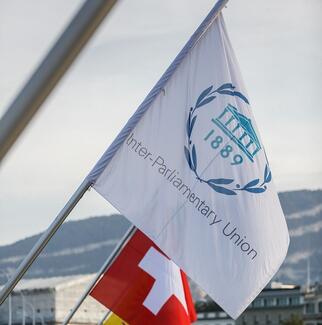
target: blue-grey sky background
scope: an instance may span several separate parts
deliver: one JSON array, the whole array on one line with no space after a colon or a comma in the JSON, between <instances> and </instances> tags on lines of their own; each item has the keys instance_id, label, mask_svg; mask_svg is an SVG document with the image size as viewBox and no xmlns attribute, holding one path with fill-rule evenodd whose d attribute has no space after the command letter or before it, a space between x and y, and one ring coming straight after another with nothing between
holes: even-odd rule
<instances>
[{"instance_id":1,"label":"blue-grey sky background","mask_svg":"<svg viewBox=\"0 0 322 325\"><path fill-rule=\"evenodd\" d=\"M0 245L9 243L44 230L53 219L137 107L214 4L215 0L162 0L122 0L106 20L16 144L0 167ZM229 34L239 62L257 122L268 156L278 190L309 189L322 188L322 113L320 96L322 83L322 0L273 0L269 1L247 0L231 0L223 11ZM0 4L0 116L5 110L74 14L83 2L78 0L34 0L30 1L2 0ZM114 209L93 191L87 193L68 220L113 213Z\"/></svg>"}]
</instances>

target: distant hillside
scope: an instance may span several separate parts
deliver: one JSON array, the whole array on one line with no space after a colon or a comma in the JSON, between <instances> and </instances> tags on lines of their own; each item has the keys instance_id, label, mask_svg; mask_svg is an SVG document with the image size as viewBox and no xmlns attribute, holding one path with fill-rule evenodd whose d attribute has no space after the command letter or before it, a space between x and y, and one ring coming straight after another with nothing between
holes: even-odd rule
<instances>
[{"instance_id":1,"label":"distant hillside","mask_svg":"<svg viewBox=\"0 0 322 325\"><path fill-rule=\"evenodd\" d=\"M306 283L308 272L308 260L310 263L310 278L312 282L318 281L322 281L322 194L322 190L316 191L301 191L285 192L279 194L281 202L286 218L291 238L290 246L287 257L275 278L285 282L289 282L301 284Z\"/></svg>"},{"instance_id":2,"label":"distant hillside","mask_svg":"<svg viewBox=\"0 0 322 325\"><path fill-rule=\"evenodd\" d=\"M130 225L126 219L118 214L110 216L94 217L84 220L66 222L61 228L42 254L28 272L26 277L45 277L91 273L97 271ZM275 278L281 281L300 284L306 283L307 274L307 262L310 258L311 280L322 280L322 190L316 191L296 191L279 193L281 203L285 213L291 236L291 242L289 252L286 260ZM0 246L0 270L11 273L15 269L40 236L39 234L6 246ZM4 283L5 279L0 273L0 282Z\"/></svg>"},{"instance_id":3,"label":"distant hillside","mask_svg":"<svg viewBox=\"0 0 322 325\"><path fill-rule=\"evenodd\" d=\"M112 215L108 217L94 217L83 220L66 222L60 229L49 243L44 251L39 257L28 272L26 277L47 277L89 273L96 272L101 266L105 260L112 251L115 245L126 231L130 224L125 218L120 215ZM38 234L10 245L0 246L0 268L8 273L13 271L39 238L42 234ZM3 274L0 282L4 280Z\"/></svg>"}]
</instances>

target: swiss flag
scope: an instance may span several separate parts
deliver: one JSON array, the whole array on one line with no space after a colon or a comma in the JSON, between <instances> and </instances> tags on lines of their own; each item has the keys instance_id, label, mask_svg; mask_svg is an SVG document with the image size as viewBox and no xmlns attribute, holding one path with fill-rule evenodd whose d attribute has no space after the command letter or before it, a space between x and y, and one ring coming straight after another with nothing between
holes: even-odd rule
<instances>
[{"instance_id":1,"label":"swiss flag","mask_svg":"<svg viewBox=\"0 0 322 325\"><path fill-rule=\"evenodd\" d=\"M141 231L137 230L131 239L111 266L94 288L91 293L93 297L131 325L153 324L158 325L186 325L196 320L196 315L186 275L167 257L160 250L149 238L144 235Z\"/></svg>"}]
</instances>

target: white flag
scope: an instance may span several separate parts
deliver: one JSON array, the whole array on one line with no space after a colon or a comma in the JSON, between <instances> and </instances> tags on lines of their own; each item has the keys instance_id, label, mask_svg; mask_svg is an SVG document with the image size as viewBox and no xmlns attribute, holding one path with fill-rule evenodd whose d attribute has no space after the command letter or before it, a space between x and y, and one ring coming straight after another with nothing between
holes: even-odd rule
<instances>
[{"instance_id":1,"label":"white flag","mask_svg":"<svg viewBox=\"0 0 322 325\"><path fill-rule=\"evenodd\" d=\"M95 182L94 188L149 237L181 268L195 281L233 318L237 318L269 281L279 268L286 255L289 242L289 237L285 220L273 182L270 168L241 76L225 27L223 19L220 14L210 25L183 60L175 72Z\"/></svg>"}]
</instances>

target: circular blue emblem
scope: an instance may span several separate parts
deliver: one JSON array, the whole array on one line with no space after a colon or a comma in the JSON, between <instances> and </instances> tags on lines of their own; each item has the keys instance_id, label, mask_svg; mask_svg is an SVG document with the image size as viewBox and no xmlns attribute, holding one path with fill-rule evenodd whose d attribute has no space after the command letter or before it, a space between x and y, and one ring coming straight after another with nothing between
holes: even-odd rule
<instances>
[{"instance_id":1,"label":"circular blue emblem","mask_svg":"<svg viewBox=\"0 0 322 325\"><path fill-rule=\"evenodd\" d=\"M234 178L213 178L207 179L203 178L198 169L198 153L196 145L193 142L191 137L198 118L197 112L203 106L208 104L221 95L235 96L239 98L247 104L249 104L248 99L240 92L236 91L234 86L230 83L226 83L215 89L211 86L206 89L199 95L194 107L190 108L186 126L187 146L184 146L184 153L189 167L195 175L197 180L208 185L217 193L228 195L236 195L241 192L245 192L257 194L265 192L272 178L268 163L267 162L261 177L249 180L243 185L236 182ZM234 166L242 164L245 158L254 163L254 158L262 148L250 119L239 112L237 108L229 103L224 109L222 113L211 120L214 124L239 149L240 153L234 154L233 146L223 142L223 137L214 133L213 128L203 139L210 142L212 149L218 150L218 155L225 159L230 158L230 165Z\"/></svg>"}]
</instances>

